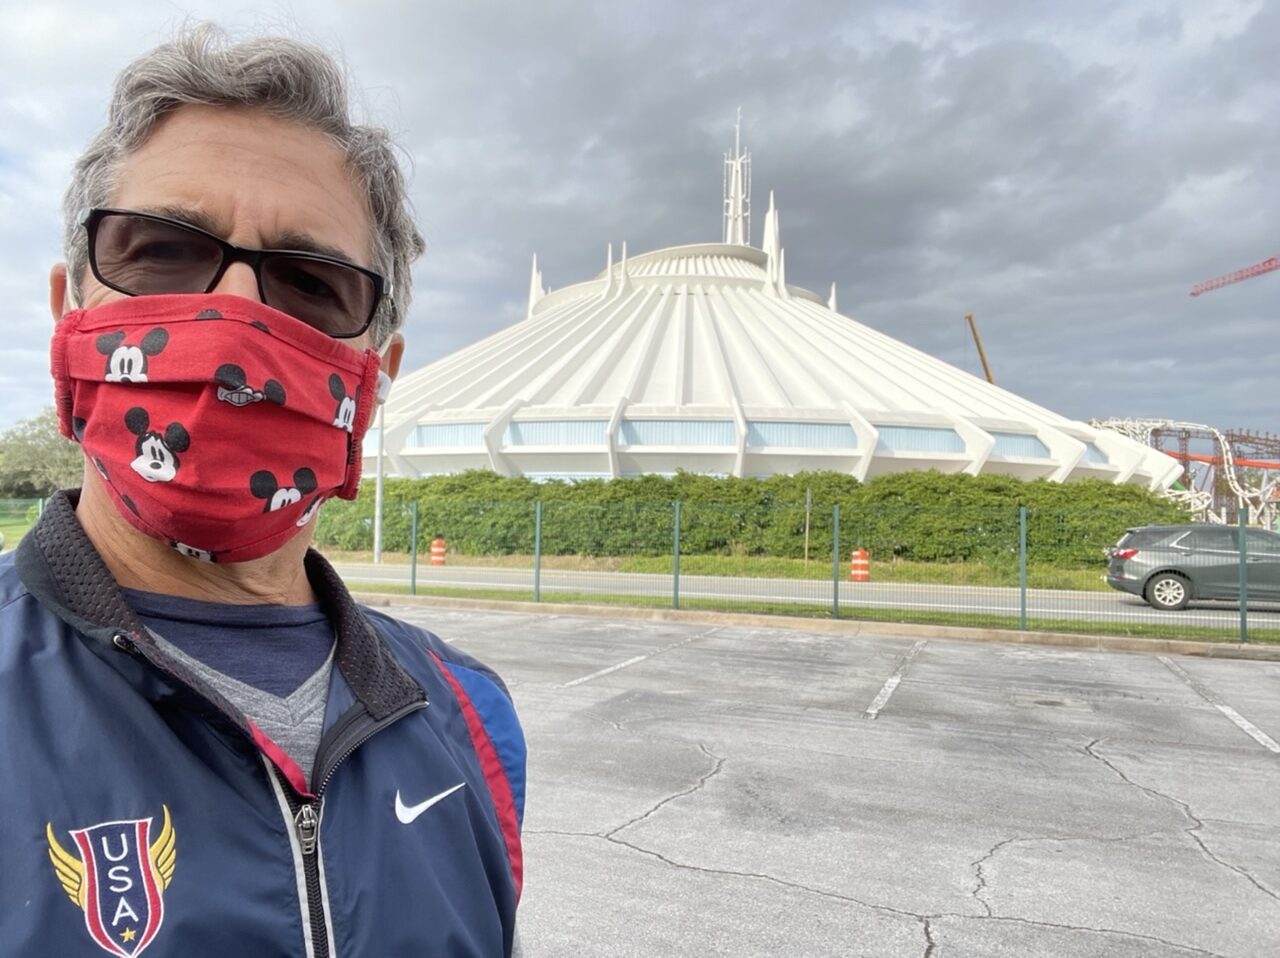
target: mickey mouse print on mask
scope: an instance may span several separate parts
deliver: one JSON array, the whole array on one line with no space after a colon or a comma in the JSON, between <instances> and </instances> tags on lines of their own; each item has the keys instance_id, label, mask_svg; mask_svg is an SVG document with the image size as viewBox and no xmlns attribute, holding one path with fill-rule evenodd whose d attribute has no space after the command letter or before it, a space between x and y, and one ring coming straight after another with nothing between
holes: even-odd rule
<instances>
[{"instance_id":1,"label":"mickey mouse print on mask","mask_svg":"<svg viewBox=\"0 0 1280 958\"><path fill-rule=\"evenodd\" d=\"M161 327L145 334L137 345L130 345L125 342L126 334L122 331L103 334L96 339L97 350L107 357L105 378L107 382L147 382L148 358L159 354L168 343L168 332Z\"/></svg>"},{"instance_id":2,"label":"mickey mouse print on mask","mask_svg":"<svg viewBox=\"0 0 1280 958\"><path fill-rule=\"evenodd\" d=\"M152 482L167 482L175 479L179 463L178 454L186 451L189 446L189 435L180 423L170 423L163 433L149 430L150 420L147 411L139 407L133 407L127 411L124 418L126 427L138 438L135 444L136 457L130 464L132 469L145 479Z\"/></svg>"},{"instance_id":3,"label":"mickey mouse print on mask","mask_svg":"<svg viewBox=\"0 0 1280 958\"><path fill-rule=\"evenodd\" d=\"M118 512L135 527L191 558L222 563L251 560L275 551L309 524L320 503L329 497L355 498L362 464L361 449L378 390L379 356L372 350L358 351L264 304L222 293L134 297L67 313L56 326L52 347L52 369L62 433L79 442L93 461ZM121 349L136 349L144 366L127 365L115 361ZM102 347L111 344L111 355L104 373Z\"/></svg>"}]
</instances>

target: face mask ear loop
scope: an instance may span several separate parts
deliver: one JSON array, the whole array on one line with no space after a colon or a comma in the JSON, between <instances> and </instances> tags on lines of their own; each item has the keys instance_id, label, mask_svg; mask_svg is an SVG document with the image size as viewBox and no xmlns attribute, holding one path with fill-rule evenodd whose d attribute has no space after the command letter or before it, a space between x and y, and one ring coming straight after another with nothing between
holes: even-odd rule
<instances>
[{"instance_id":1,"label":"face mask ear loop","mask_svg":"<svg viewBox=\"0 0 1280 958\"><path fill-rule=\"evenodd\" d=\"M68 371L68 338L78 325L84 311L77 309L67 313L56 323L51 345L51 373L55 386L55 407L58 417L60 433L67 439L79 442L79 438L75 435L73 424L74 393L71 378Z\"/></svg>"},{"instance_id":2,"label":"face mask ear loop","mask_svg":"<svg viewBox=\"0 0 1280 958\"><path fill-rule=\"evenodd\" d=\"M381 369L385 364L388 353L396 337L391 336L382 347L377 350L379 362L376 391L376 403L380 406L386 403L389 397L393 382L392 378Z\"/></svg>"},{"instance_id":3,"label":"face mask ear loop","mask_svg":"<svg viewBox=\"0 0 1280 958\"><path fill-rule=\"evenodd\" d=\"M363 439L371 422L375 406L379 400L378 395L382 378L390 379L381 370L381 356L371 348L365 351L366 362L358 390L357 407L348 441L348 461L345 481L335 496L344 499L355 499L363 468Z\"/></svg>"}]
</instances>

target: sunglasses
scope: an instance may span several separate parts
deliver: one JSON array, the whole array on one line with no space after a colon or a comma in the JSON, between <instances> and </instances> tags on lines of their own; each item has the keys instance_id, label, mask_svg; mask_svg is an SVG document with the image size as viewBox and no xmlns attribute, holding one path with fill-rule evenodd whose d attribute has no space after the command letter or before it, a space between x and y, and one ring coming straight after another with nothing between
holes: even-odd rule
<instances>
[{"instance_id":1,"label":"sunglasses","mask_svg":"<svg viewBox=\"0 0 1280 958\"><path fill-rule=\"evenodd\" d=\"M254 269L261 301L335 338L359 337L369 327L388 285L381 275L343 260L321 254L294 250L257 250L238 247L191 225L162 216L117 209L91 209L82 220L88 235L89 263L94 276L107 287L130 296L212 292L232 263L244 262Z\"/></svg>"}]
</instances>

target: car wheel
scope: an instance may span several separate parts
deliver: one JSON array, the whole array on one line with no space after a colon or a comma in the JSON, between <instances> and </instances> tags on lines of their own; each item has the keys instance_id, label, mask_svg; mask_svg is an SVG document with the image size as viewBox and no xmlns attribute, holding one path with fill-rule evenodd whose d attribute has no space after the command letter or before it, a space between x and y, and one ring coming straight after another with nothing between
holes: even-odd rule
<instances>
[{"instance_id":1,"label":"car wheel","mask_svg":"<svg viewBox=\"0 0 1280 958\"><path fill-rule=\"evenodd\" d=\"M1171 611L1181 610L1186 607L1190 599L1189 581L1181 575L1174 573L1162 573L1149 580L1144 591L1144 597L1151 606L1157 609Z\"/></svg>"}]
</instances>

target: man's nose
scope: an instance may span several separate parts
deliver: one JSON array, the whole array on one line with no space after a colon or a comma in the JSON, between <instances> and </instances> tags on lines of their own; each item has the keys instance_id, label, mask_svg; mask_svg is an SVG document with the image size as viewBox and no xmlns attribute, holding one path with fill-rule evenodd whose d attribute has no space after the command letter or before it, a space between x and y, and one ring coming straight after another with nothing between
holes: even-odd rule
<instances>
[{"instance_id":1,"label":"man's nose","mask_svg":"<svg viewBox=\"0 0 1280 958\"><path fill-rule=\"evenodd\" d=\"M257 301L261 301L257 279L253 270L246 262L235 262L228 267L212 291L218 293L230 294Z\"/></svg>"}]
</instances>

